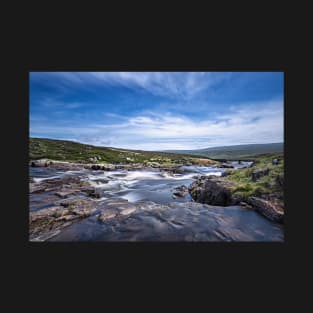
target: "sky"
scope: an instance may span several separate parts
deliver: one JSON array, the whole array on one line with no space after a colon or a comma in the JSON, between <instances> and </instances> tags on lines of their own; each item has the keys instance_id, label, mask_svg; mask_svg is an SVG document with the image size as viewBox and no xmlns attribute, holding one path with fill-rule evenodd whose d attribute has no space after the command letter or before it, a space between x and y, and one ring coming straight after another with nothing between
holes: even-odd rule
<instances>
[{"instance_id":1,"label":"sky","mask_svg":"<svg viewBox=\"0 0 313 313\"><path fill-rule=\"evenodd\" d=\"M233 145L283 142L284 78L283 72L30 72L30 137L70 140L93 145L145 150L184 150Z\"/></svg>"}]
</instances>

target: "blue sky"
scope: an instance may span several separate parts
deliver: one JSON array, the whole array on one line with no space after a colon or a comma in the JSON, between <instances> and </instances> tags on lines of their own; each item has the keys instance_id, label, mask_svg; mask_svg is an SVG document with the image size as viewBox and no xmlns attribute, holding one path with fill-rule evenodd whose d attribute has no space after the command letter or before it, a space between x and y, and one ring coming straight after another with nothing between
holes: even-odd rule
<instances>
[{"instance_id":1,"label":"blue sky","mask_svg":"<svg viewBox=\"0 0 313 313\"><path fill-rule=\"evenodd\" d=\"M197 149L218 146L257 143L283 142L283 101L284 97L282 72L30 72L30 137L66 139L95 145L147 150Z\"/></svg>"}]
</instances>

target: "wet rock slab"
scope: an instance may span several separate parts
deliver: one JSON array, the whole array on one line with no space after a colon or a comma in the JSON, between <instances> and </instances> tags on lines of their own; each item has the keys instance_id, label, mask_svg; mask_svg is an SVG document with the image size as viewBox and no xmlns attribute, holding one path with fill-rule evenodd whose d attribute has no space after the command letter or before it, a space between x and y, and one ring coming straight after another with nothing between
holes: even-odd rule
<instances>
[{"instance_id":1,"label":"wet rock slab","mask_svg":"<svg viewBox=\"0 0 313 313\"><path fill-rule=\"evenodd\" d=\"M89 216L96 211L97 203L91 200L71 200L65 201L58 206L54 206L36 211L31 211L29 214L29 239L32 241L39 241L46 240L43 238L50 238L55 235L59 233L64 227L71 225L73 221L77 221L85 218Z\"/></svg>"},{"instance_id":2,"label":"wet rock slab","mask_svg":"<svg viewBox=\"0 0 313 313\"><path fill-rule=\"evenodd\" d=\"M103 204L100 208L101 212L97 218L91 217L84 220L69 227L62 232L50 240L53 241L171 241L262 241L266 240L275 241L283 241L283 235L282 230L279 225L274 225L269 221L254 211L243 209L240 207L227 207L213 206L192 202L187 202L181 203L173 202L166 205L157 204L150 201L142 201L131 204L137 207L135 211L127 215L120 214L119 207L126 205L127 207L127 202L117 203L109 207Z\"/></svg>"},{"instance_id":3,"label":"wet rock slab","mask_svg":"<svg viewBox=\"0 0 313 313\"><path fill-rule=\"evenodd\" d=\"M110 199L102 201L100 205L98 207L98 211L102 211L99 214L98 219L101 221L105 221L112 218L117 218L123 216L127 216L133 213L138 209L136 205L132 203L129 203L128 200L121 198L113 198L115 199Z\"/></svg>"}]
</instances>

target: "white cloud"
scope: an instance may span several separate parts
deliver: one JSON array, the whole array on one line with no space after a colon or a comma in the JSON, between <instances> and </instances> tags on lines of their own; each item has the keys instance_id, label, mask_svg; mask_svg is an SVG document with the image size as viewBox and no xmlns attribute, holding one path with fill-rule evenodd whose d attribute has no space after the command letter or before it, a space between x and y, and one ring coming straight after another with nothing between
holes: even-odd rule
<instances>
[{"instance_id":1,"label":"white cloud","mask_svg":"<svg viewBox=\"0 0 313 313\"><path fill-rule=\"evenodd\" d=\"M216 146L255 143L283 142L283 104L279 101L264 103L253 103L240 105L232 108L226 113L216 118L203 119L199 121L195 121L186 116L173 115L169 113L163 115L155 113L135 116L135 117L124 118L123 121L108 125L99 123L90 125L89 127L83 127L79 124L64 127L64 124L57 126L50 127L47 125L38 124L34 121L31 125L31 134L41 133L46 134L64 134L74 136L79 141L86 143L91 143L97 145L107 145L125 148L149 150L184 149L195 149Z\"/></svg>"}]
</instances>

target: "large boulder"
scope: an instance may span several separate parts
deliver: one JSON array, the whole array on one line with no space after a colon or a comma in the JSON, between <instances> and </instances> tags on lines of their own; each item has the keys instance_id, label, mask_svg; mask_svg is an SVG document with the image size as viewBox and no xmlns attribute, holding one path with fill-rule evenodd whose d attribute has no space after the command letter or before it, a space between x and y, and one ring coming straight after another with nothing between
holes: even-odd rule
<instances>
[{"instance_id":1,"label":"large boulder","mask_svg":"<svg viewBox=\"0 0 313 313\"><path fill-rule=\"evenodd\" d=\"M198 179L189 186L189 191L193 199L198 202L212 205L225 206L234 204L234 201L232 197L231 189L233 186L233 184L229 182L219 178L210 178L201 176L203 177Z\"/></svg>"},{"instance_id":2,"label":"large boulder","mask_svg":"<svg viewBox=\"0 0 313 313\"><path fill-rule=\"evenodd\" d=\"M256 197L248 197L247 202L257 211L269 219L275 222L282 223L284 218L284 214L274 203L267 200Z\"/></svg>"}]
</instances>

